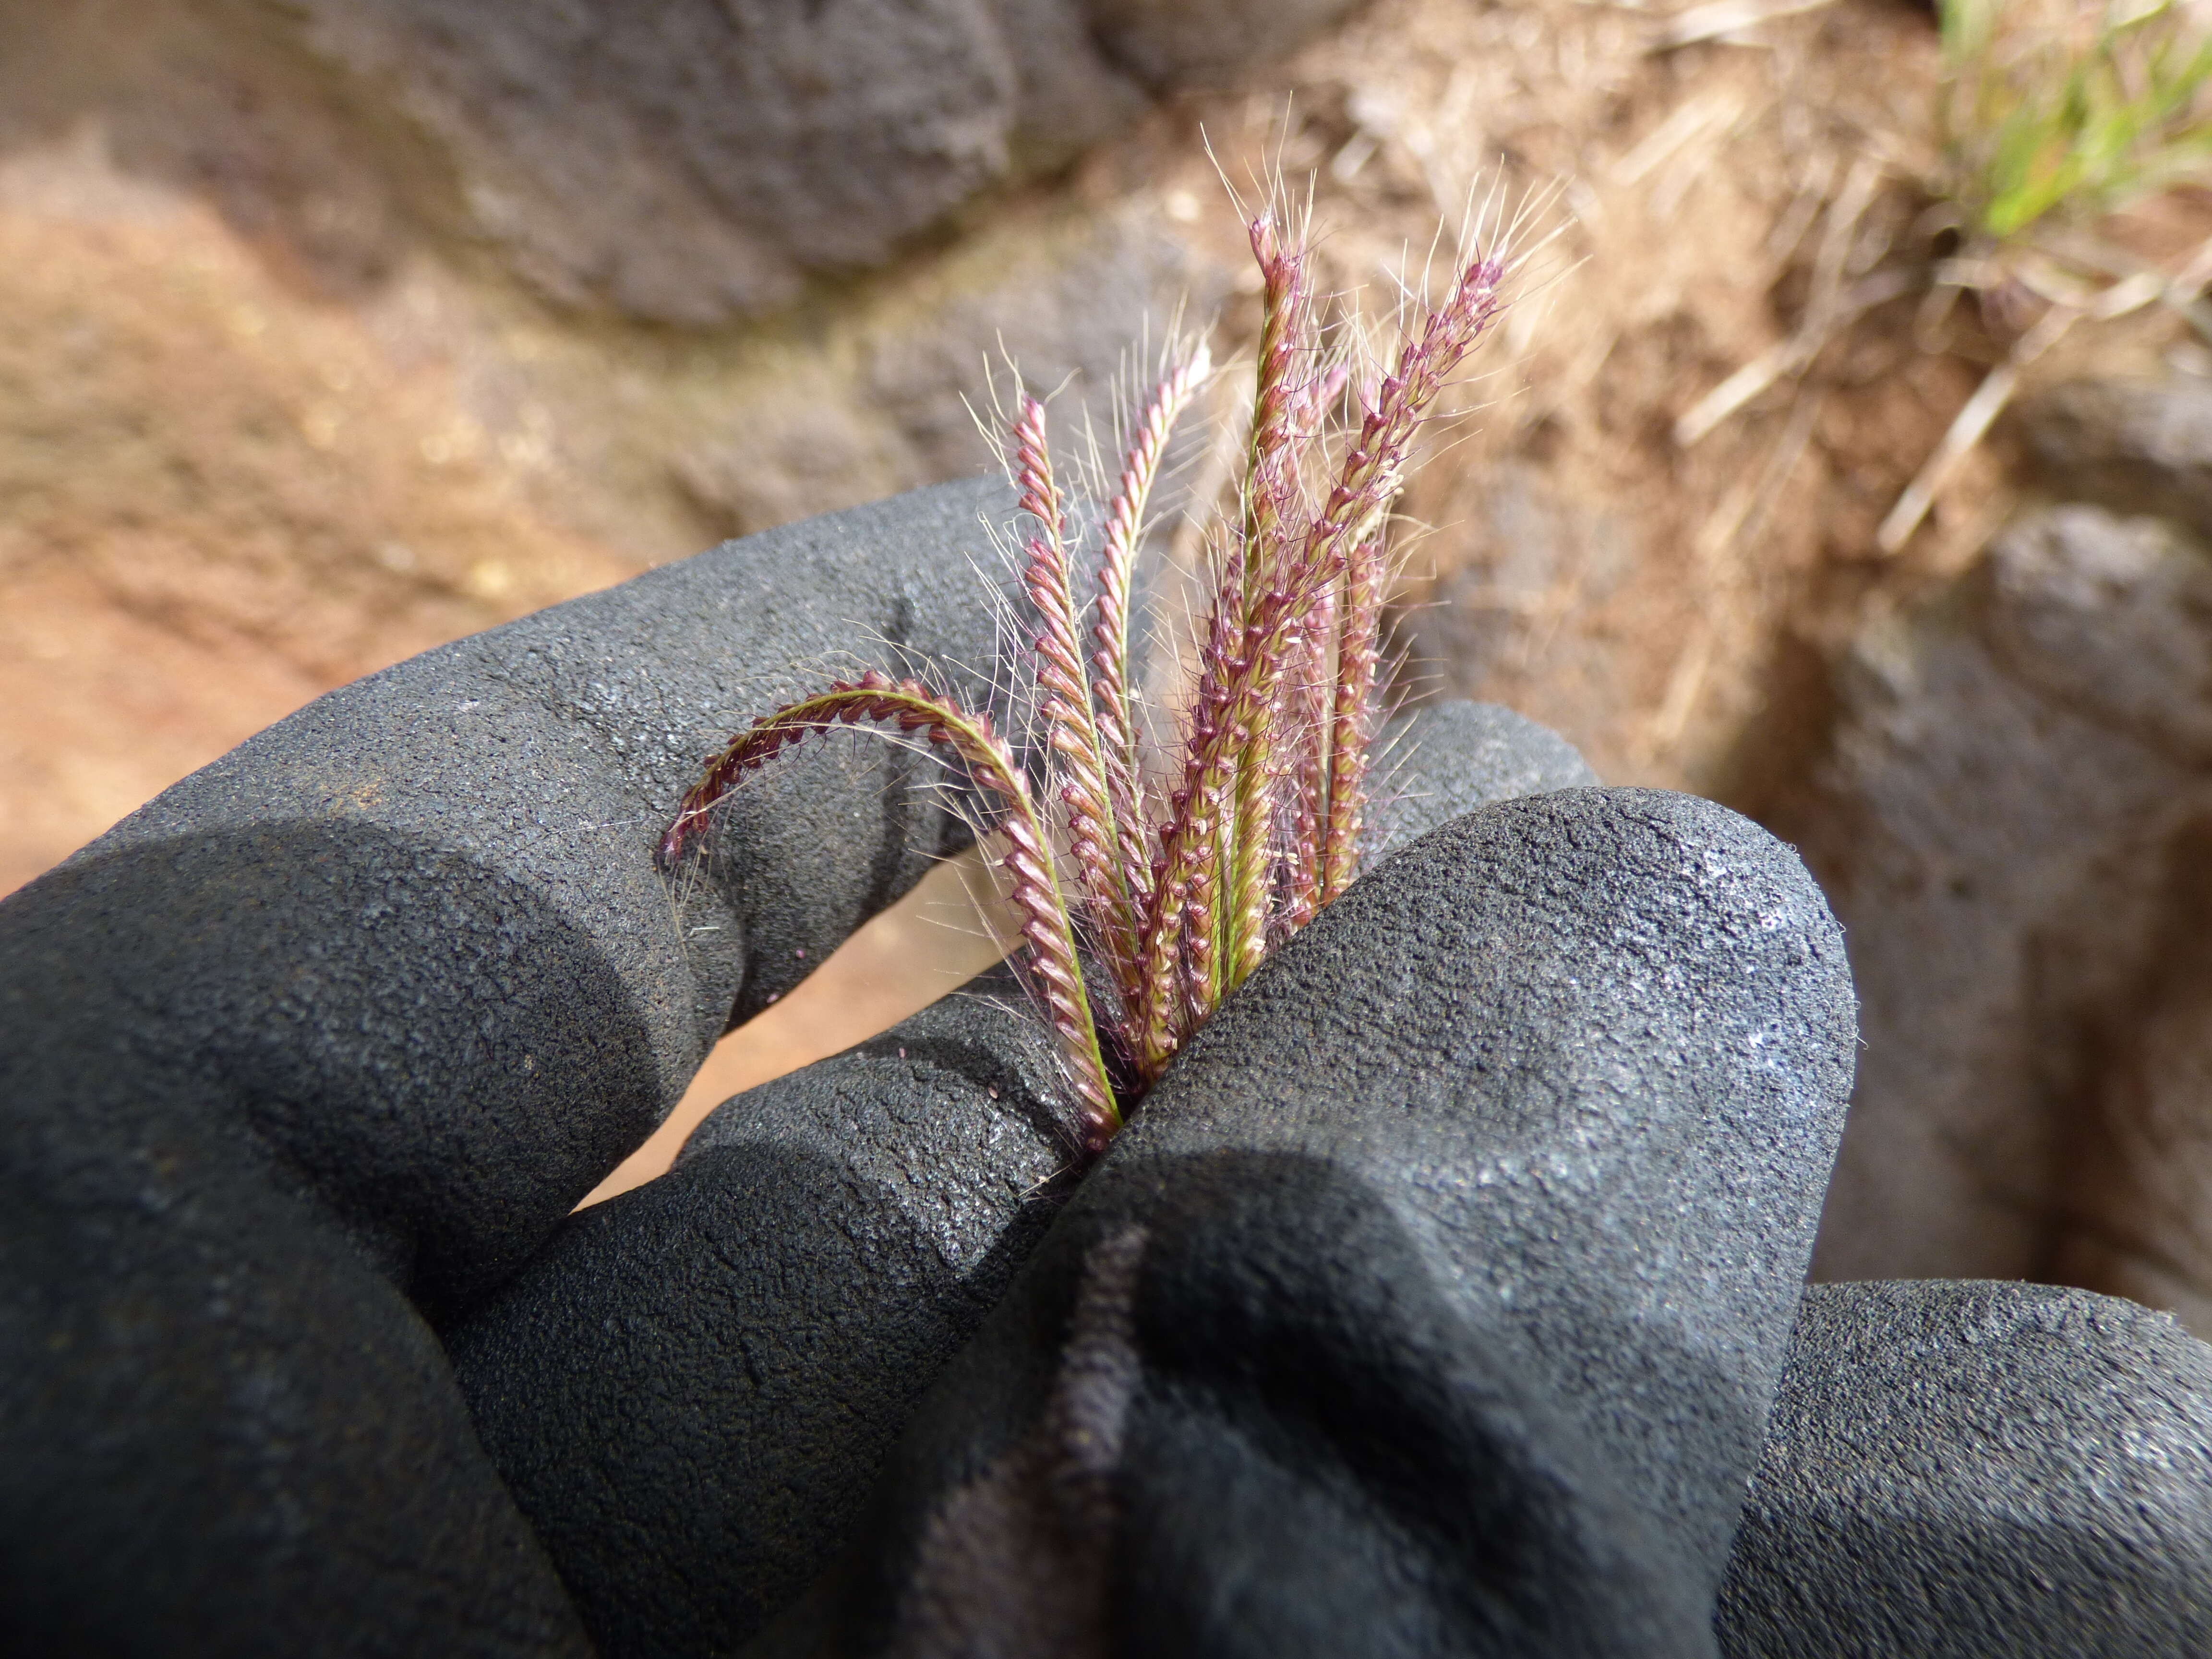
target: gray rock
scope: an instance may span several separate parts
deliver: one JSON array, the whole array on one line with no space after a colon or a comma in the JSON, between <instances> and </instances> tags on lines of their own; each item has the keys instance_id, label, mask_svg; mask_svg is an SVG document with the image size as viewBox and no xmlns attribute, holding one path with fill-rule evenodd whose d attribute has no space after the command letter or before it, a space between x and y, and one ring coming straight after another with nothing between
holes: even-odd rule
<instances>
[{"instance_id":1,"label":"gray rock","mask_svg":"<svg viewBox=\"0 0 2212 1659\"><path fill-rule=\"evenodd\" d=\"M664 323L712 325L789 302L810 276L872 268L983 189L1060 164L1146 109L1152 93L1194 76L1211 78L1291 47L1349 9L1352 0L1260 5L1221 0L1166 8L1116 0L647 0L647 4L465 5L453 0L313 1L311 37L322 52L406 109L445 149L471 216L532 281L556 297Z\"/></svg>"},{"instance_id":2,"label":"gray rock","mask_svg":"<svg viewBox=\"0 0 2212 1659\"><path fill-rule=\"evenodd\" d=\"M2189 1128L2209 1056L2199 1041L2212 896L2203 891L2203 832L2212 796L2212 560L2174 526L2074 505L2027 514L2000 536L1984 564L1921 609L1870 629L1844 667L1833 743L1808 798L1774 821L1801 844L1847 928L1868 1045L1814 1263L1819 1278L2054 1275L2189 1309L2192 1320L2212 1311L2212 1254L2197 1218L2212 1182L2212 1147Z\"/></svg>"},{"instance_id":3,"label":"gray rock","mask_svg":"<svg viewBox=\"0 0 2212 1659\"><path fill-rule=\"evenodd\" d=\"M1078 459L1086 418L1105 434L1124 414L1117 391L1139 368L1139 346L1178 312L1206 317L1228 296L1233 270L1164 234L1153 205L1141 197L1085 216L1018 215L992 221L935 257L812 318L798 343L763 347L743 389L698 410L672 462L672 477L690 508L727 534L749 533L933 481L997 469L975 418L992 380L1006 390L1011 361L1032 391L1050 393L1054 443L1064 467ZM1206 424L1193 418L1181 426L1155 499L1159 526L1170 532L1182 520Z\"/></svg>"},{"instance_id":4,"label":"gray rock","mask_svg":"<svg viewBox=\"0 0 2212 1659\"><path fill-rule=\"evenodd\" d=\"M1084 7L1091 31L1114 63L1146 86L1158 91L1186 80L1219 80L1259 61L1283 55L1322 28L1338 22L1358 8L1362 0L1212 0L1194 6L1185 0L1086 0Z\"/></svg>"},{"instance_id":5,"label":"gray rock","mask_svg":"<svg viewBox=\"0 0 2212 1659\"><path fill-rule=\"evenodd\" d=\"M1078 454L1085 415L1106 434L1127 412L1112 400L1117 374L1139 369L1133 353L1186 301L1191 315L1205 316L1218 306L1227 291L1229 273L1196 259L1139 209L1124 207L1092 222L1053 228L1054 234L1000 235L988 251L989 259L916 285L902 304L856 333L860 397L866 409L894 425L917 465L933 476L956 476L986 465L972 403L989 367L1012 358L1040 396L1072 380L1071 394L1052 399L1053 440L1064 469ZM1203 445L1205 424L1187 417L1172 456L1178 459ZM1173 514L1185 504L1182 481L1169 477L1156 501L1158 510Z\"/></svg>"},{"instance_id":6,"label":"gray rock","mask_svg":"<svg viewBox=\"0 0 2212 1659\"><path fill-rule=\"evenodd\" d=\"M2016 1283L1891 1282L1817 1286L1807 1292L1717 1616L1723 1653L1771 1659L1898 1655L1928 1659L2194 1656L2212 1650L2212 1352L2166 1317L2112 1297Z\"/></svg>"},{"instance_id":7,"label":"gray rock","mask_svg":"<svg viewBox=\"0 0 2212 1659\"><path fill-rule=\"evenodd\" d=\"M1603 501L1566 488L1536 461L1510 458L1488 461L1462 476L1448 502L1420 503L1420 510L1452 520L1465 550L1398 619L1410 663L1447 696L1504 698L1563 729L1601 733L1617 726L1620 699L1618 654L1613 641L1559 622L1563 616L1599 613L1650 556L1636 523Z\"/></svg>"},{"instance_id":8,"label":"gray rock","mask_svg":"<svg viewBox=\"0 0 2212 1659\"><path fill-rule=\"evenodd\" d=\"M0 908L0 1555L9 1562L3 1645L32 1650L314 1651L337 1629L362 1653L580 1651L584 1639L551 1570L485 1458L422 1309L450 1319L515 1273L590 1188L659 1121L729 1021L787 988L965 834L902 750L863 738L804 747L727 802L713 855L671 884L653 866L653 846L702 757L736 726L857 652L896 666L904 648L945 661L988 662L993 624L968 562L1003 490L962 484L761 536L432 653L324 697L173 788Z\"/></svg>"},{"instance_id":9,"label":"gray rock","mask_svg":"<svg viewBox=\"0 0 2212 1659\"><path fill-rule=\"evenodd\" d=\"M2212 384L2179 376L2158 381L2083 380L2064 383L2023 402L2014 416L2035 464L2027 482L2051 495L2105 506L2117 512L2169 517L2212 538Z\"/></svg>"},{"instance_id":10,"label":"gray rock","mask_svg":"<svg viewBox=\"0 0 2212 1659\"><path fill-rule=\"evenodd\" d=\"M2107 729L2127 734L2185 767L2201 769L2212 761L2212 562L2195 538L2163 519L2111 514L2094 507L2070 504L2027 517L2006 532L1991 560L1987 642L2005 672L2045 699Z\"/></svg>"},{"instance_id":11,"label":"gray rock","mask_svg":"<svg viewBox=\"0 0 2212 1659\"><path fill-rule=\"evenodd\" d=\"M1718 806L1657 792L1571 790L1499 804L1439 830L1386 861L1267 963L1198 1036L1065 1212L973 1346L947 1370L895 1455L879 1509L848 1563L765 1633L756 1652L1106 1651L1152 1654L1711 1653L1710 1612L1778 1380L1849 1082L1855 1031L1839 936L1818 892L1790 851Z\"/></svg>"}]
</instances>

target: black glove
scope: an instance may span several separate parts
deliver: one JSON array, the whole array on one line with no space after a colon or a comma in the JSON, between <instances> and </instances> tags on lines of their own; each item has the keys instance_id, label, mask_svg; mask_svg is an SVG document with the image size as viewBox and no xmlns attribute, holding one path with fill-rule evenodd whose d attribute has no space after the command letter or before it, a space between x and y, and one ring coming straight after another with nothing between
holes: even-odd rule
<instances>
[{"instance_id":1,"label":"black glove","mask_svg":"<svg viewBox=\"0 0 2212 1659\"><path fill-rule=\"evenodd\" d=\"M1758 1475L1745 1509L1717 1620L1729 1659L1850 1659L1878 1654L1922 1659L2197 1659L2212 1650L2212 1349L2162 1315L2117 1297L2016 1282L1894 1281L1818 1285L1805 1296Z\"/></svg>"},{"instance_id":2,"label":"black glove","mask_svg":"<svg viewBox=\"0 0 2212 1659\"><path fill-rule=\"evenodd\" d=\"M1574 790L1496 805L1428 835L1375 870L1255 975L1192 1042L921 1407L846 1561L770 1628L757 1652L917 1654L1711 1654L1712 1606L1783 1358L1848 1085L1854 1026L1839 934L1795 856L1724 809L1658 792Z\"/></svg>"},{"instance_id":3,"label":"black glove","mask_svg":"<svg viewBox=\"0 0 2212 1659\"><path fill-rule=\"evenodd\" d=\"M990 630L963 559L996 491L942 489L765 536L401 665L274 727L0 908L8 1204L0 1308L0 1629L31 1651L534 1653L727 1651L763 1624L763 1650L1699 1652L1776 1383L1850 1072L1850 992L1832 922L1792 856L1733 814L1682 797L1573 788L1588 776L1558 741L1494 710L1432 710L1407 732L1409 796L1382 816L1409 845L1270 963L1195 1042L1071 1206L1048 1052L1000 978L716 1115L667 1179L572 1219L568 1209L659 1120L725 1024L763 1006L963 836L902 750L866 744L804 745L738 794L705 870L665 884L648 854L696 761L742 719L814 683L836 652L986 664ZM1740 1551L1730 1607L1762 1582Z\"/></svg>"},{"instance_id":4,"label":"black glove","mask_svg":"<svg viewBox=\"0 0 2212 1659\"><path fill-rule=\"evenodd\" d=\"M1455 823L1389 862L1233 1001L1093 1178L981 1343L960 1359L847 1562L763 1640L769 1650L1127 1651L1710 1651L1710 1608L1772 1393L1849 1078L1850 1003L1833 927L1794 858L1731 813L1680 797L1577 789ZM571 1220L532 1267L448 1334L486 1440L609 1653L729 1652L811 1575L851 1521L890 1431L1036 1240L1053 1197L1048 1051L1001 979L849 1053L732 1101L702 1128L670 1176ZM1504 711L1450 704L1401 725L1401 795L1378 815L1384 847L1487 803L1589 781L1565 745ZM1128 1423L1159 1395L1156 1443L1132 1444ZM1492 1278L1487 1295L1467 1294L1469 1256ZM1147 1310L1170 1353L1140 1340Z\"/></svg>"},{"instance_id":5,"label":"black glove","mask_svg":"<svg viewBox=\"0 0 2212 1659\"><path fill-rule=\"evenodd\" d=\"M773 1000L965 836L920 780L930 764L887 744L810 744L738 792L706 876L670 884L652 866L653 846L699 763L740 721L808 687L846 653L900 671L908 652L943 663L988 664L994 636L967 558L985 546L978 511L1007 511L1002 490L959 485L757 537L419 658L325 697L195 775L0 907L0 1648L32 1653L545 1654L586 1648L571 1601L482 1450L430 1321L456 1319L532 1257L573 1206L664 1116L723 1029Z\"/></svg>"},{"instance_id":6,"label":"black glove","mask_svg":"<svg viewBox=\"0 0 2212 1659\"><path fill-rule=\"evenodd\" d=\"M681 1183L565 1223L572 1205L665 1114L710 1042L790 986L964 835L902 750L865 743L809 744L746 786L724 820L704 876L665 881L650 850L696 763L736 723L862 659L903 670L915 660L988 665L995 641L969 561L981 512L1006 512L1000 490L927 491L731 547L428 655L322 700L172 791L0 908L0 1626L8 1647L64 1652L551 1653L585 1647L562 1583L485 1456L434 1328L445 1326L467 1364L491 1439L517 1381L490 1353L502 1310L561 1285L555 1263L629 1216L669 1212ZM838 1182L872 1158L907 1177L888 1206L872 1191L841 1211L803 1140L762 1128L755 1177L812 1231L784 1239L806 1271L758 1286L795 1334L783 1352L728 1342L728 1310L689 1255L658 1263L668 1297L705 1310L704 1334L768 1389L766 1446L716 1420L724 1374L653 1370L645 1385L666 1404L659 1423L744 1448L754 1468L682 1459L672 1433L663 1467L676 1471L659 1510L635 1520L618 1500L550 1519L547 1528L590 1621L618 1644L630 1615L568 1545L618 1531L616 1579L653 1595L672 1498L703 1480L724 1484L705 1533L717 1541L727 1516L765 1540L757 1559L742 1553L684 1586L672 1626L722 1617L725 1640L811 1575L864 1492L881 1449L1042 1216L1024 1218L1064 1158L1049 1118L1048 1072L1031 1029L965 1000L924 1018L926 1051L825 1127ZM733 1187L722 1212L749 1214L728 1166L748 1157L741 1121L772 1123L774 1094L715 1127L691 1156ZM1497 750L1501 731L1528 738L1535 768L1577 763L1557 741L1480 716L1469 739ZM946 1148L937 1093L966 1099L972 1171ZM836 1070L779 1086L802 1097L836 1098ZM836 1340L808 1323L826 1302L851 1314ZM919 1272L897 1246L911 1233L931 1252Z\"/></svg>"}]
</instances>

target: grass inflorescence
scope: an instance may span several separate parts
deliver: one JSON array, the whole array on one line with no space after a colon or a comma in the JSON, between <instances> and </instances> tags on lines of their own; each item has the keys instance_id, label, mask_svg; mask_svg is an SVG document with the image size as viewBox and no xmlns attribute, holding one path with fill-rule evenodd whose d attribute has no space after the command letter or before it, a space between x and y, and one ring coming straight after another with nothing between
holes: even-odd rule
<instances>
[{"instance_id":1,"label":"grass inflorescence","mask_svg":"<svg viewBox=\"0 0 2212 1659\"><path fill-rule=\"evenodd\" d=\"M698 843L715 805L742 776L806 735L864 722L921 741L950 763L981 830L998 838L1027 982L1056 1036L1087 1154L1100 1151L1198 1026L1282 941L1346 890L1358 867L1376 715L1376 662L1394 510L1423 423L1502 306L1508 265L1498 251L1462 247L1440 299L1408 302L1391 360L1356 369L1345 331L1324 329L1307 218L1272 206L1247 225L1261 279L1262 318L1250 415L1234 498L1205 530L1211 584L1176 753L1144 755L1132 633L1135 559L1171 432L1212 373L1202 341L1171 348L1158 383L1133 416L1093 545L1085 548L1054 462L1044 404L1024 393L1012 414L1006 452L1026 530L1018 553L1036 718L1022 749L938 689L871 672L762 716L710 760L663 839L661 861L672 867Z\"/></svg>"}]
</instances>

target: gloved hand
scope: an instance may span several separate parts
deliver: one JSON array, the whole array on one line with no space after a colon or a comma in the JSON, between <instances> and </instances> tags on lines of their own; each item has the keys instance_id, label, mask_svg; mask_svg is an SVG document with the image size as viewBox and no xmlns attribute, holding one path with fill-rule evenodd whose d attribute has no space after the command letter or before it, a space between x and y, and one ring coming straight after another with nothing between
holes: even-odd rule
<instances>
[{"instance_id":1,"label":"gloved hand","mask_svg":"<svg viewBox=\"0 0 2212 1659\"><path fill-rule=\"evenodd\" d=\"M994 635L967 558L984 545L977 513L1008 510L1002 490L942 489L736 544L407 662L319 700L186 781L0 907L0 1649L34 1652L545 1654L586 1648L571 1601L483 1451L434 1330L512 1278L592 1186L664 1116L721 1031L784 992L965 834L927 789L927 763L886 744L811 744L734 798L707 872L672 885L652 866L652 847L701 759L741 720L806 688L849 652L896 669L903 650L944 663L988 664Z\"/></svg>"},{"instance_id":2,"label":"gloved hand","mask_svg":"<svg viewBox=\"0 0 2212 1659\"><path fill-rule=\"evenodd\" d=\"M1853 1012L1838 931L1794 855L1723 808L1657 791L1574 789L1504 802L1447 824L1381 863L1224 1004L1092 1173L908 1428L853 1549L749 1651L766 1654L1701 1655L1714 1652L1711 1612L1784 1352L1850 1077Z\"/></svg>"},{"instance_id":3,"label":"gloved hand","mask_svg":"<svg viewBox=\"0 0 2212 1659\"><path fill-rule=\"evenodd\" d=\"M770 533L402 665L272 727L0 907L6 1255L0 1306L0 1615L13 1647L67 1652L562 1653L723 1652L763 1626L765 1650L1709 1652L1711 1608L1777 1379L1850 1076L1850 997L1834 926L1794 857L1738 817L1686 797L1586 789L1578 762L1525 722L1462 706L1416 721L1398 834L1412 838L1231 999L1060 1216L1049 1056L998 985L723 1109L666 1179L571 1219L567 1212L672 1106L713 1037L784 990L962 836L890 745L805 744L733 799L704 874L664 884L649 850L700 755L872 635L938 661L986 663L993 641L962 552L998 493L959 486ZM948 1360L865 1514L859 1509L896 1434Z\"/></svg>"}]
</instances>

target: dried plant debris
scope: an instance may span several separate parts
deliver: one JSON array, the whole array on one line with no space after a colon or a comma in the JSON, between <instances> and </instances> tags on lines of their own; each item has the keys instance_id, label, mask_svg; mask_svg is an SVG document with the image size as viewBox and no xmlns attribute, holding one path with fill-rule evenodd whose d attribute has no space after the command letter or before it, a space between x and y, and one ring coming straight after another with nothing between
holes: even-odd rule
<instances>
[{"instance_id":1,"label":"dried plant debris","mask_svg":"<svg viewBox=\"0 0 2212 1659\"><path fill-rule=\"evenodd\" d=\"M1861 317L1902 295L1922 298L1917 332L1929 349L1960 295L1976 296L1988 335L2003 349L1878 526L1875 543L1887 556L1905 548L1959 466L1985 435L2029 370L2080 322L2108 322L2159 303L2207 333L2212 319L2200 295L2212 277L2212 242L2163 265L2143 262L2099 234L2106 216L2170 187L2212 175L2212 11L2181 0L1937 0L1942 51L1932 151L1914 164L1880 152L1911 150L1910 143L1877 144L1856 160L1827 209L1808 301L1793 335L1744 364L1676 420L1677 444L1691 447L1776 384L1798 376ZM1851 253L1885 185L1903 182L1917 198L1913 233L1875 268L1852 271Z\"/></svg>"},{"instance_id":2,"label":"dried plant debris","mask_svg":"<svg viewBox=\"0 0 2212 1659\"><path fill-rule=\"evenodd\" d=\"M1131 632L1136 556L1170 434L1212 371L1201 340L1171 343L1151 395L1128 422L1123 455L1092 538L1054 471L1044 404L1024 393L1013 415L1006 452L1026 529L1015 556L1027 606L1022 659L1036 718L1013 738L926 681L872 672L762 716L709 763L662 840L662 867L674 869L698 847L717 804L745 774L808 734L862 723L923 744L945 763L981 835L993 838L1020 922L1019 966L1057 1038L1085 1155L1099 1152L1197 1027L1277 946L1345 890L1358 866L1377 704L1377 646L1395 504L1424 424L1504 304L1510 231L1465 239L1438 300L1408 299L1389 362L1371 356L1355 319L1328 324L1314 283L1309 214L1285 207L1279 194L1247 224L1265 307L1249 418L1234 497L1203 532L1211 588L1173 754L1144 754Z\"/></svg>"},{"instance_id":3,"label":"dried plant debris","mask_svg":"<svg viewBox=\"0 0 2212 1659\"><path fill-rule=\"evenodd\" d=\"M2188 315L2212 270L2212 244L2173 271L2113 267L2084 232L2098 216L2212 168L2212 31L2194 8L2174 0L1941 0L1946 79L1940 112L1944 156L1931 185L1966 240L1960 253L1937 266L1938 283L1954 291L1973 289L2000 319L2037 313L1972 396L1876 532L1884 553L1900 551L1960 462L1980 441L2016 391L2021 374L2081 320L2108 321L2159 301Z\"/></svg>"}]
</instances>

